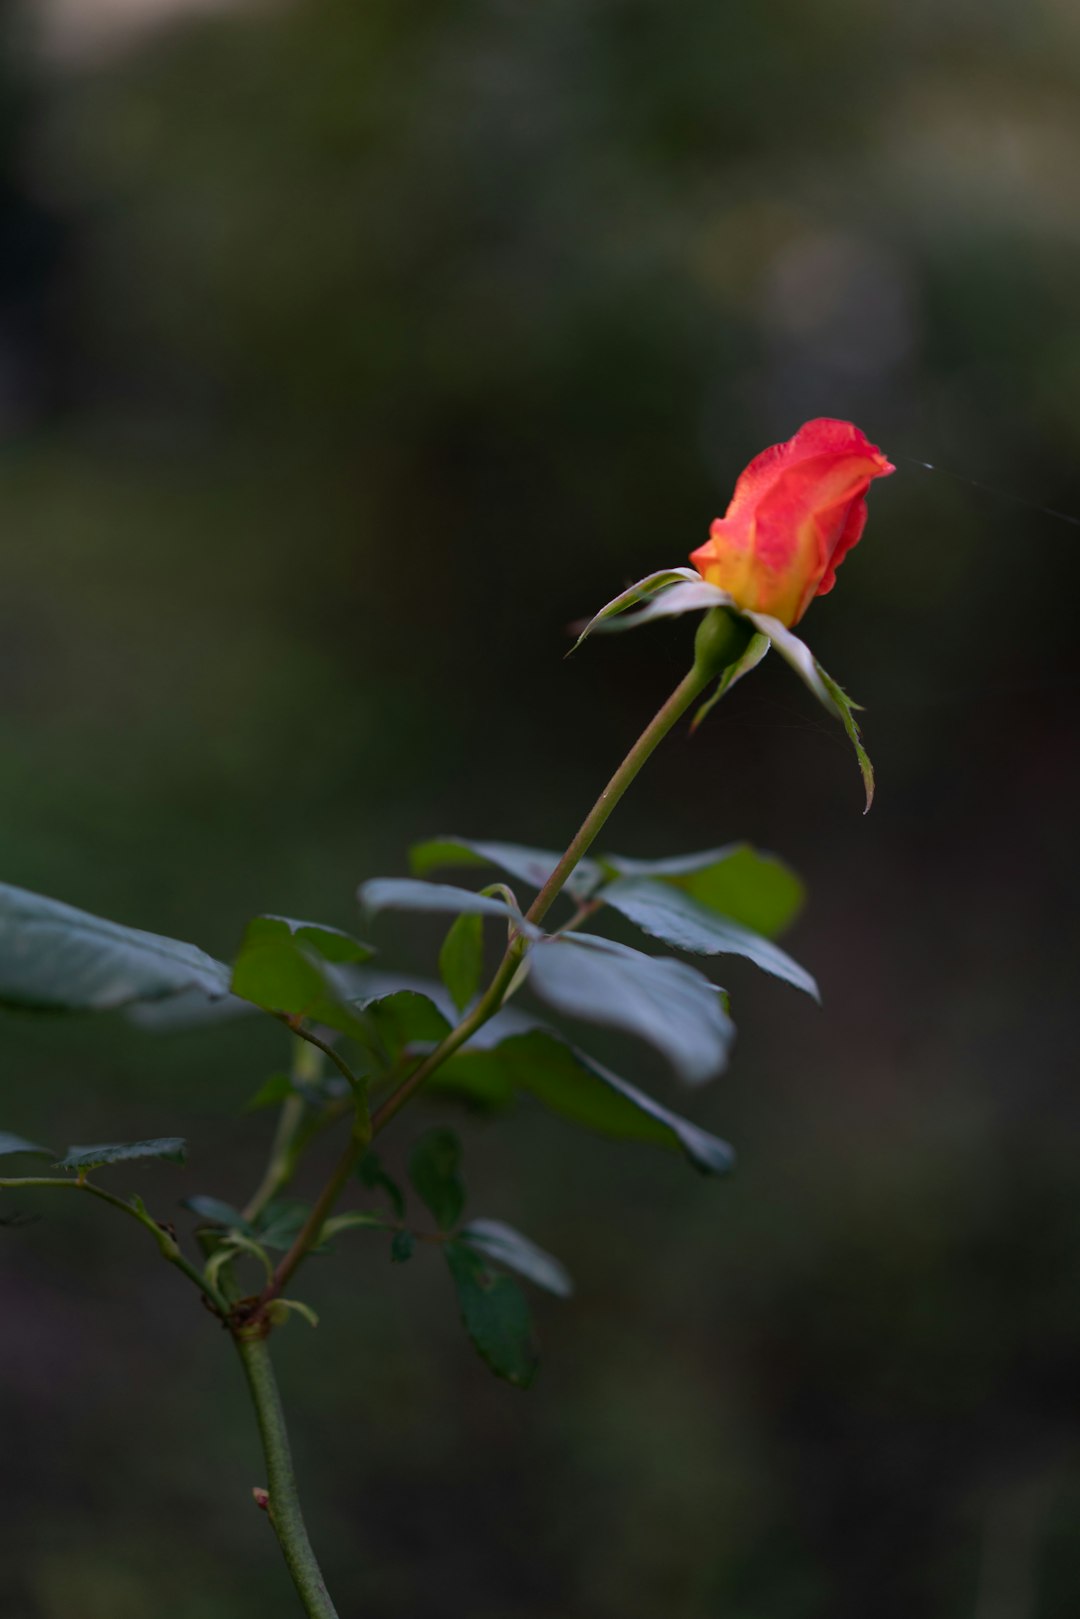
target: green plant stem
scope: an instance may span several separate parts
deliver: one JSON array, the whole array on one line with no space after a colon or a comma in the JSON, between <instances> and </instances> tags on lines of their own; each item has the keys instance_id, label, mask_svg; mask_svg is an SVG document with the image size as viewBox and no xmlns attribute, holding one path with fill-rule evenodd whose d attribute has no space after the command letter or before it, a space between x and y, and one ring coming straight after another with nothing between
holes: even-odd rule
<instances>
[{"instance_id":1,"label":"green plant stem","mask_svg":"<svg viewBox=\"0 0 1080 1619\"><path fill-rule=\"evenodd\" d=\"M48 1188L81 1191L93 1196L128 1215L149 1231L154 1238L164 1258L184 1274L204 1295L220 1314L227 1314L229 1306L221 1292L203 1276L201 1272L185 1258L171 1232L155 1221L142 1204L129 1202L86 1180L55 1177L28 1177L24 1178L0 1178L0 1189Z\"/></svg>"},{"instance_id":2,"label":"green plant stem","mask_svg":"<svg viewBox=\"0 0 1080 1619\"><path fill-rule=\"evenodd\" d=\"M265 1172L259 1186L242 1211L244 1219L254 1222L272 1199L292 1180L303 1143L297 1139L304 1121L306 1105L302 1096L294 1093L286 1098L281 1107ZM297 1084L313 1085L319 1080L322 1060L321 1048L299 1038L295 1041L291 1080ZM350 1098L346 1110L354 1105Z\"/></svg>"},{"instance_id":3,"label":"green plant stem","mask_svg":"<svg viewBox=\"0 0 1080 1619\"><path fill-rule=\"evenodd\" d=\"M268 1501L265 1507L290 1573L309 1619L337 1619L337 1614L310 1543L299 1500L285 1420L265 1332L234 1332L234 1338L256 1414L267 1472Z\"/></svg>"},{"instance_id":4,"label":"green plant stem","mask_svg":"<svg viewBox=\"0 0 1080 1619\"><path fill-rule=\"evenodd\" d=\"M643 731L612 776L526 914L526 921L536 924L541 921L621 799L653 752L679 719L705 690L716 672L696 662Z\"/></svg>"},{"instance_id":5,"label":"green plant stem","mask_svg":"<svg viewBox=\"0 0 1080 1619\"><path fill-rule=\"evenodd\" d=\"M290 1248L279 1263L260 1297L260 1304L265 1305L278 1296L293 1273L306 1256L307 1252L316 1245L323 1226L349 1180L366 1145L351 1136L332 1173Z\"/></svg>"},{"instance_id":6,"label":"green plant stem","mask_svg":"<svg viewBox=\"0 0 1080 1619\"><path fill-rule=\"evenodd\" d=\"M242 1210L244 1220L254 1222L266 1206L291 1180L295 1165L292 1149L293 1139L303 1119L305 1104L301 1097L292 1095L282 1103L268 1163L260 1185Z\"/></svg>"},{"instance_id":7,"label":"green plant stem","mask_svg":"<svg viewBox=\"0 0 1080 1619\"><path fill-rule=\"evenodd\" d=\"M330 1043L323 1040L304 1025L300 1017L287 1013L275 1013L274 1015L288 1026L298 1038L306 1042L327 1056L347 1081L354 1093L359 1094L363 1087L363 1079L353 1071Z\"/></svg>"},{"instance_id":8,"label":"green plant stem","mask_svg":"<svg viewBox=\"0 0 1080 1619\"><path fill-rule=\"evenodd\" d=\"M682 715L700 697L718 671L700 658L650 721L614 773L524 917L533 926L542 920L572 873L645 763ZM528 938L519 932L512 939L489 987L478 1003L383 1102L371 1117L371 1136L378 1134L435 1071L502 1007L528 946ZM278 1294L318 1240L319 1233L352 1174L366 1143L351 1139L296 1239L279 1263L261 1298L267 1304Z\"/></svg>"}]
</instances>

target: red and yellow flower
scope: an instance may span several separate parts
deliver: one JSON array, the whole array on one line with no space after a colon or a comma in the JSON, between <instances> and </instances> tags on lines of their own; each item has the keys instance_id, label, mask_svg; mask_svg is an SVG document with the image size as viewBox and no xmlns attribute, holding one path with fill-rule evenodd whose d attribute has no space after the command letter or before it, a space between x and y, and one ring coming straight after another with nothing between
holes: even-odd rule
<instances>
[{"instance_id":1,"label":"red and yellow flower","mask_svg":"<svg viewBox=\"0 0 1080 1619\"><path fill-rule=\"evenodd\" d=\"M866 495L871 482L896 470L883 453L849 422L820 417L803 425L791 440L760 452L740 476L726 514L712 523L709 540L691 554L691 560L704 580L727 592L740 609L767 614L789 627L799 622L813 598L834 588L837 566L861 538L867 515Z\"/></svg>"}]
</instances>

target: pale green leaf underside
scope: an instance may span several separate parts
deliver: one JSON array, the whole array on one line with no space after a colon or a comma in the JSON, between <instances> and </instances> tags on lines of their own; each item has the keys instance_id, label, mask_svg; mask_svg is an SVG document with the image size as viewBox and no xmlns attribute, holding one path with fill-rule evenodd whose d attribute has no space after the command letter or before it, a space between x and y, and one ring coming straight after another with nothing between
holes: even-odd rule
<instances>
[{"instance_id":1,"label":"pale green leaf underside","mask_svg":"<svg viewBox=\"0 0 1080 1619\"><path fill-rule=\"evenodd\" d=\"M643 877L626 877L604 887L601 899L649 935L676 948L704 955L736 954L752 961L756 966L820 1000L815 978L769 939L708 908L688 894L661 881Z\"/></svg>"},{"instance_id":2,"label":"pale green leaf underside","mask_svg":"<svg viewBox=\"0 0 1080 1619\"><path fill-rule=\"evenodd\" d=\"M410 852L410 861L414 874L420 877L435 869L455 866L488 865L498 868L537 890L542 888L562 856L555 852L491 840L475 840L445 835L414 846ZM580 861L566 886L566 891L576 897L584 897L601 877L600 867L591 859Z\"/></svg>"},{"instance_id":3,"label":"pale green leaf underside","mask_svg":"<svg viewBox=\"0 0 1080 1619\"><path fill-rule=\"evenodd\" d=\"M510 1104L519 1093L528 1094L570 1122L618 1140L635 1141L682 1150L697 1169L710 1174L727 1174L735 1162L730 1144L669 1109L551 1030L515 1012L513 1016L503 1012L486 1031L491 1044L474 1039L429 1080L427 1088L461 1094L493 1108Z\"/></svg>"},{"instance_id":4,"label":"pale green leaf underside","mask_svg":"<svg viewBox=\"0 0 1080 1619\"><path fill-rule=\"evenodd\" d=\"M789 926L801 910L805 900L805 885L781 859L742 842L691 854L650 861L614 855L605 857L605 866L620 876L655 878L691 896L706 907L769 938L774 938Z\"/></svg>"},{"instance_id":5,"label":"pale green leaf underside","mask_svg":"<svg viewBox=\"0 0 1080 1619\"><path fill-rule=\"evenodd\" d=\"M86 1146L72 1146L55 1167L63 1169L82 1171L114 1164L147 1159L161 1159L183 1164L186 1158L186 1144L183 1138L169 1137L126 1143L111 1143Z\"/></svg>"},{"instance_id":6,"label":"pale green leaf underside","mask_svg":"<svg viewBox=\"0 0 1080 1619\"><path fill-rule=\"evenodd\" d=\"M595 935L573 933L539 942L529 953L530 986L541 999L565 1016L615 1027L644 1039L663 1054L683 1081L698 1085L723 1070L735 1031L717 990L699 971L675 959L654 957Z\"/></svg>"},{"instance_id":7,"label":"pale green leaf underside","mask_svg":"<svg viewBox=\"0 0 1080 1619\"><path fill-rule=\"evenodd\" d=\"M634 583L606 604L583 627L570 652L576 651L587 637L598 630L612 630L626 627L623 623L615 621L643 603L649 603L662 593L669 593L670 589L689 582L701 582L698 574L690 568L679 567L655 572ZM635 613L632 618L635 623L640 621L640 613Z\"/></svg>"},{"instance_id":8,"label":"pale green leaf underside","mask_svg":"<svg viewBox=\"0 0 1080 1619\"><path fill-rule=\"evenodd\" d=\"M128 928L57 901L7 885L0 885L0 1004L33 1009L71 1011L103 1011L141 1000L154 1000L194 988L211 997L225 996L229 986L229 969L193 945L164 936Z\"/></svg>"},{"instance_id":9,"label":"pale green leaf underside","mask_svg":"<svg viewBox=\"0 0 1080 1619\"><path fill-rule=\"evenodd\" d=\"M555 1258L510 1225L494 1219L477 1219L464 1226L459 1234L461 1240L482 1253L489 1259L514 1271L536 1285L560 1297L569 1297L573 1291L572 1281L566 1268Z\"/></svg>"},{"instance_id":10,"label":"pale green leaf underside","mask_svg":"<svg viewBox=\"0 0 1080 1619\"><path fill-rule=\"evenodd\" d=\"M474 914L498 918L528 932L536 932L524 924L520 914L504 900L446 884L433 883L413 878L376 878L365 882L358 888L358 898L365 911L372 916L385 909L433 913Z\"/></svg>"},{"instance_id":11,"label":"pale green leaf underside","mask_svg":"<svg viewBox=\"0 0 1080 1619\"><path fill-rule=\"evenodd\" d=\"M30 1154L47 1158L51 1160L55 1159L55 1154L52 1149L43 1146L29 1141L17 1135L4 1132L0 1132L0 1157L18 1154Z\"/></svg>"}]
</instances>

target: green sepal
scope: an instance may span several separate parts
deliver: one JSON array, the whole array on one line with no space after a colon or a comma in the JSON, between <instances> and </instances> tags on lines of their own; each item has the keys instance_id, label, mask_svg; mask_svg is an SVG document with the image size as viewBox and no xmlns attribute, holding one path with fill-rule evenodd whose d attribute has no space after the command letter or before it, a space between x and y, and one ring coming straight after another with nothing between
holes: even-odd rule
<instances>
[{"instance_id":1,"label":"green sepal","mask_svg":"<svg viewBox=\"0 0 1080 1619\"><path fill-rule=\"evenodd\" d=\"M744 675L753 670L764 658L770 649L771 643L768 637L755 631L741 655L723 670L714 690L697 709L691 721L690 730L694 733L714 707Z\"/></svg>"},{"instance_id":2,"label":"green sepal","mask_svg":"<svg viewBox=\"0 0 1080 1619\"><path fill-rule=\"evenodd\" d=\"M599 630L609 631L632 627L646 616L659 597L666 594L674 587L701 583L700 575L690 568L678 567L672 569L660 570L634 583L602 607L592 618L585 622L567 656L572 655L591 634ZM726 605L731 600L721 592L716 593L722 600L710 600L702 605ZM630 612L635 608L640 608L639 612ZM624 616L629 614L629 623Z\"/></svg>"},{"instance_id":3,"label":"green sepal","mask_svg":"<svg viewBox=\"0 0 1080 1619\"><path fill-rule=\"evenodd\" d=\"M873 801L875 788L874 768L862 742L860 729L855 718L855 711L861 710L861 705L853 702L839 685L827 673L820 664L816 663L817 671L836 707L845 730L855 750L862 775L866 798L864 814L869 812Z\"/></svg>"},{"instance_id":4,"label":"green sepal","mask_svg":"<svg viewBox=\"0 0 1080 1619\"><path fill-rule=\"evenodd\" d=\"M702 580L692 569L674 569L648 576L611 601L585 627L575 646L594 630L613 631L628 630L658 619L721 608L749 623L766 642L762 647L756 636L738 662L721 674L718 687L696 712L691 729L698 726L718 700L766 654L770 642L826 709L840 719L856 751L866 791L868 811L874 792L874 775L853 714L857 706L823 669L804 642L776 617L740 607L728 593Z\"/></svg>"}]
</instances>

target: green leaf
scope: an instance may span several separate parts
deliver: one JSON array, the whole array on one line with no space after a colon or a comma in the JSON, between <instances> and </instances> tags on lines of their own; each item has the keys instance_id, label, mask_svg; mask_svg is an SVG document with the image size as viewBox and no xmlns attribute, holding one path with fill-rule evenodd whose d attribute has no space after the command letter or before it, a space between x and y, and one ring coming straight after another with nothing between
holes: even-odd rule
<instances>
[{"instance_id":1,"label":"green leaf","mask_svg":"<svg viewBox=\"0 0 1080 1619\"><path fill-rule=\"evenodd\" d=\"M356 1175L361 1184L370 1189L380 1189L385 1192L398 1218L403 1219L405 1212L405 1200L399 1185L385 1172L378 1154L373 1150L369 1150L360 1159L356 1167Z\"/></svg>"},{"instance_id":2,"label":"green leaf","mask_svg":"<svg viewBox=\"0 0 1080 1619\"><path fill-rule=\"evenodd\" d=\"M860 706L852 701L841 687L826 672L819 663L814 662L817 671L839 713L844 728L855 750L863 778L866 800L864 813L868 812L873 802L875 787L873 766L862 742L860 730L854 715Z\"/></svg>"},{"instance_id":3,"label":"green leaf","mask_svg":"<svg viewBox=\"0 0 1080 1619\"><path fill-rule=\"evenodd\" d=\"M229 1023L240 1017L253 1017L259 1009L230 993L212 999L198 989L188 989L156 1001L135 1002L126 1009L125 1016L128 1021L150 1033L181 1033Z\"/></svg>"},{"instance_id":4,"label":"green leaf","mask_svg":"<svg viewBox=\"0 0 1080 1619\"><path fill-rule=\"evenodd\" d=\"M194 988L213 998L226 995L229 985L228 969L193 945L111 922L54 900L6 885L0 885L0 1003L23 1008L74 1011L105 1011L140 1000L154 1000Z\"/></svg>"},{"instance_id":5,"label":"green leaf","mask_svg":"<svg viewBox=\"0 0 1080 1619\"><path fill-rule=\"evenodd\" d=\"M250 1112L281 1104L294 1094L294 1086L291 1077L286 1073L275 1073L268 1078L245 1105L244 1112Z\"/></svg>"},{"instance_id":6,"label":"green leaf","mask_svg":"<svg viewBox=\"0 0 1080 1619\"><path fill-rule=\"evenodd\" d=\"M448 1242L443 1249L456 1290L462 1321L476 1349L494 1373L518 1387L527 1387L533 1380L538 1364L528 1303L519 1287L509 1277L491 1272L477 1253L460 1242Z\"/></svg>"},{"instance_id":7,"label":"green leaf","mask_svg":"<svg viewBox=\"0 0 1080 1619\"><path fill-rule=\"evenodd\" d=\"M369 1024L381 1044L391 1057L396 1057L411 1047L437 1043L450 1032L450 1024L428 996L412 990L399 990L372 999L362 998L360 1002Z\"/></svg>"},{"instance_id":8,"label":"green leaf","mask_svg":"<svg viewBox=\"0 0 1080 1619\"><path fill-rule=\"evenodd\" d=\"M88 1146L71 1146L54 1167L71 1170L82 1171L123 1162L146 1159L162 1159L181 1164L186 1162L186 1142L180 1137L153 1139L129 1143L113 1143Z\"/></svg>"},{"instance_id":9,"label":"green leaf","mask_svg":"<svg viewBox=\"0 0 1080 1619\"><path fill-rule=\"evenodd\" d=\"M487 915L523 927L522 915L503 900L450 885L432 883L412 878L379 878L366 881L358 888L358 897L366 912L372 916L385 909L424 912ZM523 931L536 932L526 927Z\"/></svg>"},{"instance_id":10,"label":"green leaf","mask_svg":"<svg viewBox=\"0 0 1080 1619\"><path fill-rule=\"evenodd\" d=\"M688 894L662 881L643 877L624 877L606 886L601 893L603 901L650 935L676 948L706 955L734 954L746 957L763 970L820 999L815 979L776 944L700 903Z\"/></svg>"},{"instance_id":11,"label":"green leaf","mask_svg":"<svg viewBox=\"0 0 1080 1619\"><path fill-rule=\"evenodd\" d=\"M412 1232L407 1230L400 1230L394 1233L391 1244L391 1262L396 1263L405 1263L412 1257L415 1245L415 1239Z\"/></svg>"},{"instance_id":12,"label":"green leaf","mask_svg":"<svg viewBox=\"0 0 1080 1619\"><path fill-rule=\"evenodd\" d=\"M560 1262L507 1223L491 1219L473 1220L460 1231L460 1239L489 1259L515 1271L538 1286L560 1297L570 1297L574 1288L569 1273Z\"/></svg>"},{"instance_id":13,"label":"green leaf","mask_svg":"<svg viewBox=\"0 0 1080 1619\"><path fill-rule=\"evenodd\" d=\"M410 1156L409 1173L414 1188L443 1231L452 1228L462 1216L465 1200L465 1190L460 1174L461 1146L455 1134L445 1128L428 1131L416 1144Z\"/></svg>"},{"instance_id":14,"label":"green leaf","mask_svg":"<svg viewBox=\"0 0 1080 1619\"><path fill-rule=\"evenodd\" d=\"M654 861L634 860L619 856L605 857L605 865L621 875L657 878L681 890L705 906L771 939L779 935L796 917L804 904L805 888L797 876L776 856L760 852L744 842L692 854Z\"/></svg>"},{"instance_id":15,"label":"green leaf","mask_svg":"<svg viewBox=\"0 0 1080 1619\"><path fill-rule=\"evenodd\" d=\"M523 1027L530 1020L503 1012L481 1034L492 1032L493 1044L485 1049L475 1039L434 1074L424 1089L449 1091L489 1106L507 1106L518 1093L532 1094L546 1107L574 1123L616 1139L636 1141L682 1150L694 1166L706 1174L727 1174L735 1162L731 1145L662 1105L548 1029Z\"/></svg>"},{"instance_id":16,"label":"green leaf","mask_svg":"<svg viewBox=\"0 0 1080 1619\"><path fill-rule=\"evenodd\" d=\"M290 1199L274 1199L266 1207L258 1224L258 1240L264 1247L279 1251L288 1251L310 1214L310 1205L302 1200Z\"/></svg>"},{"instance_id":17,"label":"green leaf","mask_svg":"<svg viewBox=\"0 0 1080 1619\"><path fill-rule=\"evenodd\" d=\"M226 1202L215 1197L198 1194L181 1200L181 1205L199 1217L202 1222L219 1227L238 1230L249 1236L256 1236L255 1229L236 1208Z\"/></svg>"},{"instance_id":18,"label":"green leaf","mask_svg":"<svg viewBox=\"0 0 1080 1619\"><path fill-rule=\"evenodd\" d=\"M561 858L559 853L495 841L480 841L447 836L414 845L410 852L410 864L416 877L424 877L432 870L448 866L494 866L537 890L541 889ZM592 859L584 859L577 865L564 890L575 899L585 898L603 875L600 865Z\"/></svg>"},{"instance_id":19,"label":"green leaf","mask_svg":"<svg viewBox=\"0 0 1080 1619\"><path fill-rule=\"evenodd\" d=\"M697 970L671 958L657 958L595 935L570 933L535 944L529 953L530 985L538 996L564 1015L616 1027L646 1040L664 1054L683 1081L695 1084L708 1080L724 1068L735 1030L716 988Z\"/></svg>"},{"instance_id":20,"label":"green leaf","mask_svg":"<svg viewBox=\"0 0 1080 1619\"><path fill-rule=\"evenodd\" d=\"M463 1011L477 993L483 971L483 919L479 915L464 913L453 922L442 945L439 958L440 975L458 1011Z\"/></svg>"},{"instance_id":21,"label":"green leaf","mask_svg":"<svg viewBox=\"0 0 1080 1619\"><path fill-rule=\"evenodd\" d=\"M356 992L336 958L324 955L324 946L338 953L344 947L338 942L327 944L331 938L339 941L347 936L277 917L260 916L248 925L232 972L232 993L269 1011L310 1019L370 1044L370 1031L353 1004ZM367 950L356 941L350 941L357 950Z\"/></svg>"},{"instance_id":22,"label":"green leaf","mask_svg":"<svg viewBox=\"0 0 1080 1619\"><path fill-rule=\"evenodd\" d=\"M31 1142L19 1136L10 1133L0 1132L0 1156L14 1155L24 1153L47 1158L51 1160L56 1159L53 1150Z\"/></svg>"},{"instance_id":23,"label":"green leaf","mask_svg":"<svg viewBox=\"0 0 1080 1619\"><path fill-rule=\"evenodd\" d=\"M694 569L680 567L655 572L636 582L610 601L585 623L571 650L571 654L577 650L587 637L598 630L608 631L632 626L613 622L643 602L649 603L662 593L668 592L671 587L689 583L701 583L700 575ZM631 622L636 622L639 614L631 614Z\"/></svg>"},{"instance_id":24,"label":"green leaf","mask_svg":"<svg viewBox=\"0 0 1080 1619\"><path fill-rule=\"evenodd\" d=\"M271 915L267 915L260 920L282 923L300 943L309 946L324 960L339 965L360 963L370 960L376 953L373 947L359 940L343 930L325 925Z\"/></svg>"}]
</instances>

